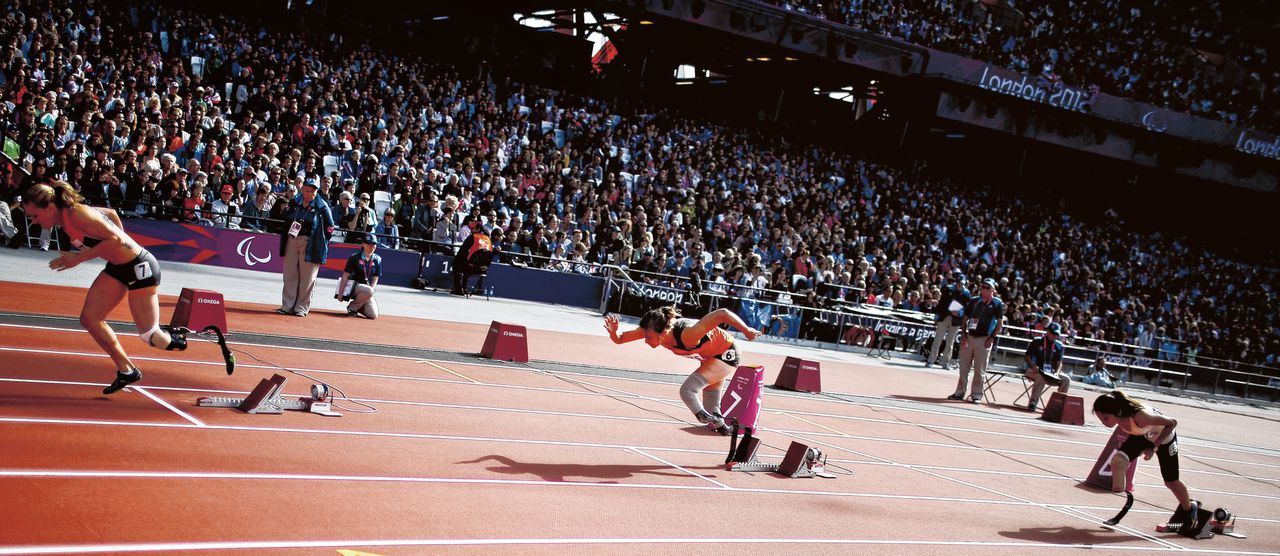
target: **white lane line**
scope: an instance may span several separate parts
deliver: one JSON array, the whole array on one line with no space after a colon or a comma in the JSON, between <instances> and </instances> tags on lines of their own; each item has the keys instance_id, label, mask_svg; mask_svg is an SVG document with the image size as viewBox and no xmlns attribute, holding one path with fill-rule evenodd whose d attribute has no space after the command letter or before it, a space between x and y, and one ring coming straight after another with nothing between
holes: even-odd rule
<instances>
[{"instance_id":1,"label":"white lane line","mask_svg":"<svg viewBox=\"0 0 1280 556\"><path fill-rule=\"evenodd\" d=\"M130 388L140 393L164 407L175 413L184 419L199 427L207 427L207 425L198 419L184 412L148 391L145 387L131 386Z\"/></svg>"},{"instance_id":2,"label":"white lane line","mask_svg":"<svg viewBox=\"0 0 1280 556\"><path fill-rule=\"evenodd\" d=\"M235 341L233 346L240 347L255 347L288 351L292 350L356 356L365 358L374 357L379 358L396 359L415 362L424 360L439 362L457 362L453 361L387 354L376 354L324 348L313 348L297 346L284 346ZM87 334L87 331L80 328L49 327L45 326L4 323L0 323L0 328L17 328ZM477 361L465 363L473 366L507 370L524 370L510 365L499 365ZM306 340L314 340L314 338L279 336L283 338ZM410 346L391 346L409 349L423 349Z\"/></svg>"},{"instance_id":3,"label":"white lane line","mask_svg":"<svg viewBox=\"0 0 1280 556\"><path fill-rule=\"evenodd\" d=\"M495 538L483 539L371 539L213 542L159 543L42 546L0 546L0 555L29 555L193 551L229 551L340 548L486 546L618 546L635 545L638 549L648 545L743 545L752 546L759 545L901 547L975 547L1041 549L1097 549L1096 545L1075 543L1052 543L1007 541L835 539L821 538L636 538L550 538L528 539ZM1168 552L1165 547L1108 545L1107 551ZM1275 553L1249 551L1196 549L1195 552L1240 556L1271 555Z\"/></svg>"},{"instance_id":4,"label":"white lane line","mask_svg":"<svg viewBox=\"0 0 1280 556\"><path fill-rule=\"evenodd\" d=\"M287 366L246 364L237 364L237 369L260 369L272 371L296 371L311 374L323 374L395 380L449 384L469 384L485 387L590 396L598 394L587 391L492 383L471 382L465 383L458 380L362 372L330 370ZM107 358L106 354L98 353L20 348L0 347L0 352L13 352L72 357ZM202 366L224 367L226 363L141 356L132 356L130 360Z\"/></svg>"},{"instance_id":5,"label":"white lane line","mask_svg":"<svg viewBox=\"0 0 1280 556\"><path fill-rule=\"evenodd\" d=\"M703 480L725 489L733 489L731 487L708 477L668 461L664 459L648 453L638 448L628 448L628 450L661 463L688 474Z\"/></svg>"},{"instance_id":6,"label":"white lane line","mask_svg":"<svg viewBox=\"0 0 1280 556\"><path fill-rule=\"evenodd\" d=\"M503 479L489 479L399 476L376 476L211 472L153 472L102 470L90 471L27 470L0 470L0 479L6 478L123 479L190 480L194 479L258 481L351 482L429 484L506 485L535 486L554 488L572 487L614 489L661 490L716 492L731 494L764 494L818 496L908 501L950 502L1021 507L1042 507L1042 504L998 499L984 499L897 494L760 488L681 484L629 483ZM1113 508L1080 507L1098 511L1109 511Z\"/></svg>"},{"instance_id":7,"label":"white lane line","mask_svg":"<svg viewBox=\"0 0 1280 556\"><path fill-rule=\"evenodd\" d=\"M137 479L181 480L202 479L263 481L261 480L396 483L519 485L526 486L613 488L635 489L688 490L719 492L726 490L718 487L640 483L604 483L573 481L546 481L507 479L476 479L404 476L377 476L222 472L160 471L4 469L0 469L0 478ZM1111 513L1115 507L1091 506L1072 506L1057 504L1022 503L1005 500L991 500L902 495L848 493L729 487L730 491L741 493L790 494L795 493L867 498L885 498L897 500L946 501L1037 507L1044 506L1068 508L1078 512L1095 511ZM1253 517L1236 517L1241 522L1280 524L1280 519ZM1134 509L1129 514L1137 515L1168 516L1167 511Z\"/></svg>"}]
</instances>

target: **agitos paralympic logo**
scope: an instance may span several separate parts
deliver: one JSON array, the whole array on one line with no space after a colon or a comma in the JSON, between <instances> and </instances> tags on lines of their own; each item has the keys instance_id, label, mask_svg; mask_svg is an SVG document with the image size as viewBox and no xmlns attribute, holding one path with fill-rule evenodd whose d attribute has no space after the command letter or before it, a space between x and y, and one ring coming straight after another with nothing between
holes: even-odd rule
<instances>
[{"instance_id":1,"label":"agitos paralympic logo","mask_svg":"<svg viewBox=\"0 0 1280 556\"><path fill-rule=\"evenodd\" d=\"M270 251L263 257L258 257L251 252L252 243L255 237L251 236L241 241L237 246L236 253L243 257L246 265L250 267L260 264L264 264L269 263L272 259L272 255Z\"/></svg>"}]
</instances>

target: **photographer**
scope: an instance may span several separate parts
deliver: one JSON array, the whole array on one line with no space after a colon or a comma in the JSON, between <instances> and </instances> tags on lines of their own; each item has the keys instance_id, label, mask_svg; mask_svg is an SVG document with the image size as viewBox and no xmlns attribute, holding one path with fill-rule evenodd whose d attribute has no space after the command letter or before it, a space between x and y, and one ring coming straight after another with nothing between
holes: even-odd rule
<instances>
[{"instance_id":1,"label":"photographer","mask_svg":"<svg viewBox=\"0 0 1280 556\"><path fill-rule=\"evenodd\" d=\"M345 218L339 221L339 227L345 229L350 237L349 241L356 239L356 235L365 233L372 232L376 224L368 193L362 193L355 207L351 208L348 212Z\"/></svg>"},{"instance_id":2,"label":"photographer","mask_svg":"<svg viewBox=\"0 0 1280 556\"><path fill-rule=\"evenodd\" d=\"M432 236L432 241L436 244L438 249L443 253L451 255L455 253L453 246L457 244L460 227L455 217L455 213L458 203L456 198L449 195L446 199Z\"/></svg>"},{"instance_id":3,"label":"photographer","mask_svg":"<svg viewBox=\"0 0 1280 556\"><path fill-rule=\"evenodd\" d=\"M272 204L268 214L267 231L274 234L282 233L288 226L287 220L290 218L295 208L294 200L298 192L291 185L283 191L285 192Z\"/></svg>"},{"instance_id":4,"label":"photographer","mask_svg":"<svg viewBox=\"0 0 1280 556\"><path fill-rule=\"evenodd\" d=\"M377 235L376 240L379 246L389 249L398 249L400 246L400 238L399 227L395 222L396 213L389 208L384 212L382 221L375 226L374 231Z\"/></svg>"},{"instance_id":5,"label":"photographer","mask_svg":"<svg viewBox=\"0 0 1280 556\"><path fill-rule=\"evenodd\" d=\"M378 308L373 296L382 271L382 258L374 252L377 248L376 239L373 234L365 233L362 239L362 250L351 255L346 262L343 275L339 282L335 300L348 301L347 316L360 315L372 320L378 317Z\"/></svg>"}]
</instances>

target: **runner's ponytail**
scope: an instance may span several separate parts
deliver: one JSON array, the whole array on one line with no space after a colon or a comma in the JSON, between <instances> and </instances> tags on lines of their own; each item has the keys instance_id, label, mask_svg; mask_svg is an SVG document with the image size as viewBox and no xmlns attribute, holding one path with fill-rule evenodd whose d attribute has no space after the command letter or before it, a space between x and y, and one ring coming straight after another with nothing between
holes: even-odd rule
<instances>
[{"instance_id":1,"label":"runner's ponytail","mask_svg":"<svg viewBox=\"0 0 1280 556\"><path fill-rule=\"evenodd\" d=\"M66 209L82 203L84 199L74 189L71 185L64 181L59 180L51 184L37 184L29 188L23 196L23 203L32 205L40 209L46 208L51 204L60 209Z\"/></svg>"},{"instance_id":2,"label":"runner's ponytail","mask_svg":"<svg viewBox=\"0 0 1280 556\"><path fill-rule=\"evenodd\" d=\"M1095 399L1093 406L1093 412L1114 415L1120 417L1130 417L1145 407L1141 402L1130 397L1121 390L1113 390L1112 392L1102 395Z\"/></svg>"},{"instance_id":3,"label":"runner's ponytail","mask_svg":"<svg viewBox=\"0 0 1280 556\"><path fill-rule=\"evenodd\" d=\"M670 328L681 315L680 311L673 305L656 308L649 311L641 318L639 325L640 329L651 330L657 332L664 332Z\"/></svg>"}]
</instances>

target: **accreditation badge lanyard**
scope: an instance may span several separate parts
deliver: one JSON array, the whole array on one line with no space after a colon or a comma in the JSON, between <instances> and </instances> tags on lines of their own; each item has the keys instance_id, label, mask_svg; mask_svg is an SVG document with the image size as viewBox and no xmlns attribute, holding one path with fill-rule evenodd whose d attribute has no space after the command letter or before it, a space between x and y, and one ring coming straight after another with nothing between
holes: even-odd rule
<instances>
[{"instance_id":1,"label":"accreditation badge lanyard","mask_svg":"<svg viewBox=\"0 0 1280 556\"><path fill-rule=\"evenodd\" d=\"M304 219L295 218L290 227L289 234L292 237L298 237L299 234L302 228L302 220L305 219L310 219L314 217L315 212L314 199L312 203L305 208L306 213L303 218Z\"/></svg>"},{"instance_id":2,"label":"accreditation badge lanyard","mask_svg":"<svg viewBox=\"0 0 1280 556\"><path fill-rule=\"evenodd\" d=\"M366 284L371 283L373 262L374 262L371 255L368 259L361 258L362 269L364 273L364 279Z\"/></svg>"},{"instance_id":3,"label":"accreditation badge lanyard","mask_svg":"<svg viewBox=\"0 0 1280 556\"><path fill-rule=\"evenodd\" d=\"M982 318L991 314L991 308L995 306L996 302L996 298L992 296L991 301L983 301L980 297L978 300L977 306L983 308L978 311L974 311L973 320L973 325L977 327L979 322L982 322Z\"/></svg>"}]
</instances>

